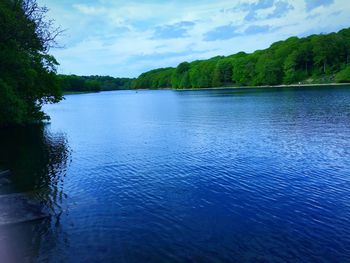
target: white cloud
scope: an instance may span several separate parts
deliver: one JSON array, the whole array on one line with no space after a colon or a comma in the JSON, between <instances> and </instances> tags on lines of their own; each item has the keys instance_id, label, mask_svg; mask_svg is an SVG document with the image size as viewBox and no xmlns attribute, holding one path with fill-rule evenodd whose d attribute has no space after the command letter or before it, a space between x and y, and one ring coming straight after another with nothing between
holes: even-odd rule
<instances>
[{"instance_id":1,"label":"white cloud","mask_svg":"<svg viewBox=\"0 0 350 263\"><path fill-rule=\"evenodd\" d=\"M108 13L108 11L107 9L103 7L99 7L89 6L82 4L76 4L72 6L77 9L77 10L83 14L90 15L102 15Z\"/></svg>"}]
</instances>

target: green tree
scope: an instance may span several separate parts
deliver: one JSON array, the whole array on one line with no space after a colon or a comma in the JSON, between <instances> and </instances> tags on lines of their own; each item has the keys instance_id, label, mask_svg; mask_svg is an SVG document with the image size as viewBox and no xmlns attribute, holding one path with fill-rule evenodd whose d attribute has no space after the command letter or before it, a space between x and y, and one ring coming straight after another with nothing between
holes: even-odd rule
<instances>
[{"instance_id":1,"label":"green tree","mask_svg":"<svg viewBox=\"0 0 350 263\"><path fill-rule=\"evenodd\" d=\"M333 72L334 69L339 69L340 64L344 53L346 52L344 43L338 35L333 33L333 34L326 35L314 36L311 40L313 44L313 48L315 65L318 67L319 72L325 74Z\"/></svg>"},{"instance_id":2,"label":"green tree","mask_svg":"<svg viewBox=\"0 0 350 263\"><path fill-rule=\"evenodd\" d=\"M233 74L232 78L233 82L238 84L241 85L253 85L253 79L256 73L256 67L255 67L257 59L256 57L249 55L237 59L233 65Z\"/></svg>"},{"instance_id":3,"label":"green tree","mask_svg":"<svg viewBox=\"0 0 350 263\"><path fill-rule=\"evenodd\" d=\"M184 63L179 64L174 73L172 77L172 87L176 89L177 88L183 88L190 87L188 71L190 70L190 63L186 62L182 62Z\"/></svg>"},{"instance_id":4,"label":"green tree","mask_svg":"<svg viewBox=\"0 0 350 263\"><path fill-rule=\"evenodd\" d=\"M60 33L60 29L53 29L52 22L47 22L45 16L47 9L39 7L35 0L2 0L0 3L0 92L1 96L0 103L0 126L19 124L24 124L41 120L48 117L41 111L42 105L46 103L53 103L57 102L62 98L59 84L57 79L56 72L57 61L47 53L54 44L55 37Z\"/></svg>"},{"instance_id":5,"label":"green tree","mask_svg":"<svg viewBox=\"0 0 350 263\"><path fill-rule=\"evenodd\" d=\"M345 55L344 62L347 66L348 65L350 64L350 29L344 29L340 31L339 30L339 34L343 39L345 46Z\"/></svg>"},{"instance_id":6,"label":"green tree","mask_svg":"<svg viewBox=\"0 0 350 263\"><path fill-rule=\"evenodd\" d=\"M289 84L295 83L300 81L308 77L309 73L309 66L311 62L311 50L309 50L307 45L301 45L294 49L294 51L289 54L284 62L284 83Z\"/></svg>"},{"instance_id":7,"label":"green tree","mask_svg":"<svg viewBox=\"0 0 350 263\"><path fill-rule=\"evenodd\" d=\"M226 59L222 59L217 62L213 75L213 86L221 86L226 85L230 83L232 83L232 76L233 68L231 60Z\"/></svg>"},{"instance_id":8,"label":"green tree","mask_svg":"<svg viewBox=\"0 0 350 263\"><path fill-rule=\"evenodd\" d=\"M278 62L272 55L268 54L263 54L258 60L256 66L256 70L257 74L254 78L253 83L256 85L277 85L281 83L282 83L282 76L283 71L281 66Z\"/></svg>"}]
</instances>

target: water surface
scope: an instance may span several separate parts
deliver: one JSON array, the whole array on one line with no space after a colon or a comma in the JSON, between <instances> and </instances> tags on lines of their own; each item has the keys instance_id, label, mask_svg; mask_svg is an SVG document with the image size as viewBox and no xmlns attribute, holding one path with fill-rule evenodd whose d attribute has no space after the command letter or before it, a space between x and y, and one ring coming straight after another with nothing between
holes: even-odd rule
<instances>
[{"instance_id":1,"label":"water surface","mask_svg":"<svg viewBox=\"0 0 350 263\"><path fill-rule=\"evenodd\" d=\"M61 104L46 106L45 110L52 118L51 123L42 127L16 131L2 131L1 140L2 150L0 156L3 164L13 171L14 187L0 189L3 194L14 192L34 192L44 203L52 216L48 219L0 228L0 246L6 244L9 257L24 258L30 262L255 262L350 262L350 89L346 87L324 87L320 88L251 89L190 91L121 91L67 96Z\"/></svg>"}]
</instances>

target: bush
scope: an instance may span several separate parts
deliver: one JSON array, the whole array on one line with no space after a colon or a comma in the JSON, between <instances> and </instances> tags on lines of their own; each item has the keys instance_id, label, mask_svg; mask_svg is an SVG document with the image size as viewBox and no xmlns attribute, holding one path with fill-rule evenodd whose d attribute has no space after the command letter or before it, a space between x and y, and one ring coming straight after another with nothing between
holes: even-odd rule
<instances>
[{"instance_id":1,"label":"bush","mask_svg":"<svg viewBox=\"0 0 350 263\"><path fill-rule=\"evenodd\" d=\"M347 66L347 67L338 73L337 73L335 78L336 82L341 83L350 83L350 66Z\"/></svg>"}]
</instances>

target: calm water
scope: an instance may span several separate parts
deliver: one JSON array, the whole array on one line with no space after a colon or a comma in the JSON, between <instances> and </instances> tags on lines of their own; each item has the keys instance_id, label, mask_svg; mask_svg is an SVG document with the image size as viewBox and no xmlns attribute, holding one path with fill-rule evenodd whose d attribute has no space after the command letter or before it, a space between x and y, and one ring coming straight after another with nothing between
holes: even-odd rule
<instances>
[{"instance_id":1,"label":"calm water","mask_svg":"<svg viewBox=\"0 0 350 263\"><path fill-rule=\"evenodd\" d=\"M44 108L53 119L50 124L25 130L1 131L1 162L12 170L15 187L0 189L1 194L34 191L36 198L43 199L43 204L52 216L47 219L18 225L2 226L0 244L13 261L22 262L276 262L350 262L350 88L327 88L293 89L184 91L127 91L67 96L64 102Z\"/></svg>"}]
</instances>

